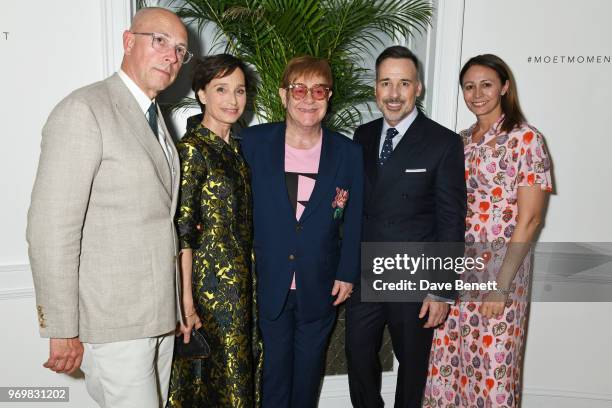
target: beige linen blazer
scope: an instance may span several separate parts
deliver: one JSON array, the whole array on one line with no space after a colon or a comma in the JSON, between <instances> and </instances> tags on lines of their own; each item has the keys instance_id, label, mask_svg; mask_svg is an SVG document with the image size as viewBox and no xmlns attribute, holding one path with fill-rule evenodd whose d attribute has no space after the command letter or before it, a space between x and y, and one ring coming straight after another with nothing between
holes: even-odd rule
<instances>
[{"instance_id":1,"label":"beige linen blazer","mask_svg":"<svg viewBox=\"0 0 612 408\"><path fill-rule=\"evenodd\" d=\"M74 91L54 108L42 131L41 153L28 216L27 237L36 298L41 337L68 338L78 336L82 342L101 343L156 336L173 331L180 314L177 308L180 290L176 257L178 245L173 221L176 207L180 172L178 155L160 112L159 117L171 155L171 166L137 102L118 75L114 74L107 79Z\"/></svg>"}]
</instances>

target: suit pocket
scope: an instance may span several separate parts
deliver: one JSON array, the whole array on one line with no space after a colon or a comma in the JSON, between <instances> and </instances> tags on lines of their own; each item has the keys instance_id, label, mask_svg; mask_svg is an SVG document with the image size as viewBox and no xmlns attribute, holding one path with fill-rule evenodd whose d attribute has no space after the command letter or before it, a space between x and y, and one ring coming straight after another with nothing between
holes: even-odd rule
<instances>
[{"instance_id":1,"label":"suit pocket","mask_svg":"<svg viewBox=\"0 0 612 408\"><path fill-rule=\"evenodd\" d=\"M138 259L132 259L128 269L124 265L130 261L122 259L103 259L99 257L94 260L88 259L82 262L79 289L85 321L80 323L89 330L112 329L118 329L135 326L141 326L146 322L150 321L152 313L157 313L158 309L156 303L160 294L156 289L155 283L157 282L153 262L147 263L145 257Z\"/></svg>"},{"instance_id":2,"label":"suit pocket","mask_svg":"<svg viewBox=\"0 0 612 408\"><path fill-rule=\"evenodd\" d=\"M417 184L428 182L432 177L430 172L424 171L411 171L409 172L405 171L398 179L399 183L404 184L408 184L408 185L416 183ZM421 170L420 168L416 170Z\"/></svg>"},{"instance_id":3,"label":"suit pocket","mask_svg":"<svg viewBox=\"0 0 612 408\"><path fill-rule=\"evenodd\" d=\"M417 196L421 196L431 192L433 178L430 172L405 172L398 178L397 191L401 194L403 198L413 198Z\"/></svg>"}]
</instances>

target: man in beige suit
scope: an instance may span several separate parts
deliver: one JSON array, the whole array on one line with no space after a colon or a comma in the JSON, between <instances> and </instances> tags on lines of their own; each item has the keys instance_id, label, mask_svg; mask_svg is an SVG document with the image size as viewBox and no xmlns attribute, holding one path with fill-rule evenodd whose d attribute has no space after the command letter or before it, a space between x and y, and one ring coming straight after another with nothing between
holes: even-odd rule
<instances>
[{"instance_id":1,"label":"man in beige suit","mask_svg":"<svg viewBox=\"0 0 612 408\"><path fill-rule=\"evenodd\" d=\"M44 366L58 373L70 373L82 366L89 394L103 407L155 407L165 404L168 386L177 316L176 239L173 221L176 207L180 167L177 152L155 101L156 96L174 81L182 64L192 57L187 48L187 32L181 20L169 10L149 7L136 13L130 30L123 33L124 56L120 71L107 79L74 91L56 106L43 129L40 160L29 212L27 234L41 336L50 338L50 355Z\"/></svg>"}]
</instances>

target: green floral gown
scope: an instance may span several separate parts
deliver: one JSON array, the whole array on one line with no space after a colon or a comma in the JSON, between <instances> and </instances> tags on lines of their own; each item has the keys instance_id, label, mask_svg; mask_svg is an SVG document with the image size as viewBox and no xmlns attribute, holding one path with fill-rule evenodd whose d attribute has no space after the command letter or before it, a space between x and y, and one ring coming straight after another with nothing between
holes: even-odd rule
<instances>
[{"instance_id":1,"label":"green floral gown","mask_svg":"<svg viewBox=\"0 0 612 408\"><path fill-rule=\"evenodd\" d=\"M263 363L262 346L256 323L255 278L251 268L252 234L252 214L249 170L241 155L238 141L231 137L228 144L200 124L189 129L177 146L181 161L181 179L179 205L177 220L181 248L193 248L193 271L192 280L194 300L197 312L203 324L203 330L211 349L210 358L200 360L175 359L173 363L168 403L169 407L251 408L260 406L260 386Z\"/></svg>"}]
</instances>

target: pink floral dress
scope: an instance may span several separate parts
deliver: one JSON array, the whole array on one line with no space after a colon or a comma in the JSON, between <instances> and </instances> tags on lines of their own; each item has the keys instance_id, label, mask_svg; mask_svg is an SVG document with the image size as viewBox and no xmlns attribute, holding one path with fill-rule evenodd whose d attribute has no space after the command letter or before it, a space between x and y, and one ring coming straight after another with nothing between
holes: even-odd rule
<instances>
[{"instance_id":1,"label":"pink floral dress","mask_svg":"<svg viewBox=\"0 0 612 408\"><path fill-rule=\"evenodd\" d=\"M520 390L520 373L527 316L527 301L531 264L529 254L514 277L511 287L511 292L502 317L486 319L478 311L481 304L476 301L458 301L451 306L448 318L442 326L435 330L431 350L427 382L423 402L424 407L470 408L515 407L519 406ZM466 221L466 243L487 242L493 247L503 247L511 238L518 217L517 196L519 186L532 186L538 184L544 191L552 191L550 163L541 134L525 122L508 133L500 131L503 115L478 144L471 141L473 126L461 132L464 143L468 205ZM503 259L499 251L487 261L500 267ZM495 139L494 148L486 145Z\"/></svg>"}]
</instances>

